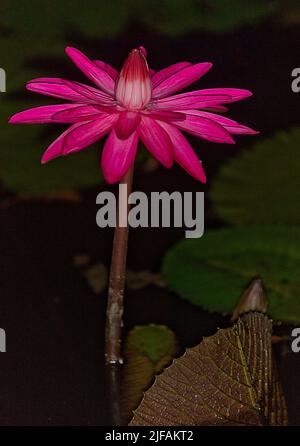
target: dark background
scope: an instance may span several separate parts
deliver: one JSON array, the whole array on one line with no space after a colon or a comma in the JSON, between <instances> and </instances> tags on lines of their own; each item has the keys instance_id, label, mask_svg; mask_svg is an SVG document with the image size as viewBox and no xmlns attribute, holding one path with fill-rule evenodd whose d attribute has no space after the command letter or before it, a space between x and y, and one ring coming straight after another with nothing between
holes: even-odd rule
<instances>
[{"instance_id":1,"label":"dark background","mask_svg":"<svg viewBox=\"0 0 300 446\"><path fill-rule=\"evenodd\" d=\"M108 423L108 402L105 396L103 350L105 306L105 292L97 296L74 265L73 259L76 254L87 253L93 263L100 261L109 265L113 230L100 230L95 223L96 210L95 197L102 190L117 190L101 183L99 170L99 184L80 187L81 202L72 202L36 197L24 198L21 190L16 191L4 177L1 188L0 223L0 279L1 287L0 310L0 326L7 331L7 353L0 356L0 425L102 425ZM26 29L18 31L22 18L43 21L43 1L40 14L33 19L33 8L21 3L24 12L11 12L6 22L0 26L5 40L9 40L19 57L16 61L15 70L33 70L36 76L48 75L82 80L81 74L69 62L63 53L64 45L72 45L119 68L131 47L146 46L151 67L158 69L181 60L214 62L213 70L194 87L198 88L235 86L252 90L255 96L244 102L232 105L230 116L268 135L279 129L288 129L299 122L299 96L291 91L291 70L298 66L300 27L296 22L284 27L279 21L280 13L264 17L260 20L237 25L229 29L214 30L187 28L179 35L160 32L134 15L125 22L115 35L91 35L67 23L57 44L58 51L50 54L39 49L24 62L21 50L27 42L22 33L29 39ZM173 295L170 291L151 285L139 291L126 290L124 333L137 324L162 323L173 329L182 347L196 345L204 335L214 334L217 326L226 325L228 319L216 314L209 314ZM237 138L236 146L207 143L191 137L191 141L203 160L208 178L208 186L200 185L177 167L168 171L161 167L147 174L137 166L134 182L135 189L147 192L154 190L207 191L210 183L223 163L253 142L251 138ZM183 236L183 231L175 229L130 230L128 265L129 269L159 271L163 256L167 249ZM23 85L11 65L8 75L7 93L0 95L2 147L8 144L7 118L11 112L20 110L20 103L30 106L49 103L48 98L37 98L29 92L25 94ZM278 356L291 424L300 426L300 357L292 353ZM47 138L58 133L46 126L38 130L35 147L24 145L23 150L34 151L41 156ZM206 228L221 226L206 202ZM94 5L94 15L99 14L99 28L105 19L100 1L99 12ZM6 11L17 7L15 2L5 2ZM17 162L18 154L13 141L10 146ZM158 2L150 2L153 9L160 13ZM66 171L71 175L66 157L63 161ZM3 59L10 60L2 45ZM250 11L252 2L242 2ZM28 183L36 181L28 172ZM182 2L174 1L174 9ZM24 127L24 142L28 134ZM81 8L89 8L89 2ZM99 147L96 152L99 159Z\"/></svg>"}]
</instances>

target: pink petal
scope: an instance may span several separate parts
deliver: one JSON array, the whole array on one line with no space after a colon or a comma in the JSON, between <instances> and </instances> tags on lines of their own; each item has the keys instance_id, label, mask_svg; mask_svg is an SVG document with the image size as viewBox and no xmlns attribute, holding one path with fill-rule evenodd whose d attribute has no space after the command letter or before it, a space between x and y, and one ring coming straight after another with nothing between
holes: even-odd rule
<instances>
[{"instance_id":1,"label":"pink petal","mask_svg":"<svg viewBox=\"0 0 300 446\"><path fill-rule=\"evenodd\" d=\"M226 117L212 113L207 112L203 111L193 110L186 110L184 112L190 116L197 116L205 118L210 120L219 124L232 134L258 134L258 132L244 125L242 125L235 121Z\"/></svg>"},{"instance_id":2,"label":"pink petal","mask_svg":"<svg viewBox=\"0 0 300 446\"><path fill-rule=\"evenodd\" d=\"M138 128L138 133L143 143L151 154L162 164L169 169L172 165L174 160L173 147L172 143L167 133L158 122L153 119L146 117L143 114L142 120Z\"/></svg>"},{"instance_id":3,"label":"pink petal","mask_svg":"<svg viewBox=\"0 0 300 446\"><path fill-rule=\"evenodd\" d=\"M76 92L68 86L64 84L63 80L59 78L38 78L30 81L26 84L26 88L31 91L45 95L64 99L79 102L87 102L87 98Z\"/></svg>"},{"instance_id":4,"label":"pink petal","mask_svg":"<svg viewBox=\"0 0 300 446\"><path fill-rule=\"evenodd\" d=\"M140 114L133 112L123 112L119 114L119 116L118 120L115 126L115 131L118 138L123 139L128 139L130 135L134 132L140 123L141 119L141 118Z\"/></svg>"},{"instance_id":5,"label":"pink petal","mask_svg":"<svg viewBox=\"0 0 300 446\"><path fill-rule=\"evenodd\" d=\"M250 91L245 89L229 88L214 88L210 89L206 89L200 90L203 94L214 95L224 95L229 97L226 101L221 101L224 102L229 103L238 101L246 98L252 96L253 93Z\"/></svg>"},{"instance_id":6,"label":"pink petal","mask_svg":"<svg viewBox=\"0 0 300 446\"><path fill-rule=\"evenodd\" d=\"M167 132L171 140L172 141L175 159L181 167L185 170L192 176L201 182L206 183L206 178L204 170L202 166L201 162L196 155L193 149L187 140L177 128L165 122L162 122L161 125Z\"/></svg>"},{"instance_id":7,"label":"pink petal","mask_svg":"<svg viewBox=\"0 0 300 446\"><path fill-rule=\"evenodd\" d=\"M87 57L80 51L75 48L67 47L66 50L67 55L68 55L79 69L100 88L110 94L114 94L115 81L106 71L101 68Z\"/></svg>"},{"instance_id":8,"label":"pink petal","mask_svg":"<svg viewBox=\"0 0 300 446\"><path fill-rule=\"evenodd\" d=\"M147 58L147 51L145 47L141 46L140 46L137 48L141 51L145 58Z\"/></svg>"},{"instance_id":9,"label":"pink petal","mask_svg":"<svg viewBox=\"0 0 300 446\"><path fill-rule=\"evenodd\" d=\"M192 115L187 114L185 121L174 121L174 125L187 132L204 139L209 141L221 143L225 143L234 144L235 142L228 131L219 124L209 119L203 117Z\"/></svg>"},{"instance_id":10,"label":"pink petal","mask_svg":"<svg viewBox=\"0 0 300 446\"><path fill-rule=\"evenodd\" d=\"M152 79L152 88L154 89L170 76L187 67L192 65L191 63L187 62L179 62L163 69L153 74Z\"/></svg>"},{"instance_id":11,"label":"pink petal","mask_svg":"<svg viewBox=\"0 0 300 446\"><path fill-rule=\"evenodd\" d=\"M47 148L42 157L41 162L43 164L44 164L55 158L60 157L63 153L63 148L64 138L71 132L79 126L82 124L80 123L76 123L78 124L75 124L70 127L63 133Z\"/></svg>"},{"instance_id":12,"label":"pink petal","mask_svg":"<svg viewBox=\"0 0 300 446\"><path fill-rule=\"evenodd\" d=\"M67 154L84 148L97 140L110 130L114 122L112 115L102 120L76 123L71 126L52 143L44 153L41 161L43 164L59 156Z\"/></svg>"},{"instance_id":13,"label":"pink petal","mask_svg":"<svg viewBox=\"0 0 300 446\"><path fill-rule=\"evenodd\" d=\"M119 139L113 129L106 141L102 153L101 163L103 174L107 182L111 184L118 182L127 172L134 162L138 143L138 136L135 131L128 139Z\"/></svg>"},{"instance_id":14,"label":"pink petal","mask_svg":"<svg viewBox=\"0 0 300 446\"><path fill-rule=\"evenodd\" d=\"M227 107L220 105L213 105L215 106L206 107L202 110L210 111L211 112L224 113L228 111L229 110L228 107Z\"/></svg>"},{"instance_id":15,"label":"pink petal","mask_svg":"<svg viewBox=\"0 0 300 446\"><path fill-rule=\"evenodd\" d=\"M76 82L66 80L59 78L38 78L30 81L26 84L26 88L31 91L39 93L45 95L64 99L79 102L93 102L98 103L101 101L104 103L113 103L112 98L108 95L92 87Z\"/></svg>"},{"instance_id":16,"label":"pink petal","mask_svg":"<svg viewBox=\"0 0 300 446\"><path fill-rule=\"evenodd\" d=\"M16 124L41 124L53 122L52 117L57 113L66 111L77 107L78 104L60 104L58 105L44 106L32 108L27 110L22 111L13 115L9 120L9 123Z\"/></svg>"},{"instance_id":17,"label":"pink petal","mask_svg":"<svg viewBox=\"0 0 300 446\"><path fill-rule=\"evenodd\" d=\"M92 121L82 123L66 136L64 140L64 144L63 155L68 154L75 151L78 151L94 143L108 133L116 122L118 115L116 114L114 115L106 115Z\"/></svg>"},{"instance_id":18,"label":"pink petal","mask_svg":"<svg viewBox=\"0 0 300 446\"><path fill-rule=\"evenodd\" d=\"M75 92L76 92L87 99L91 102L92 101L98 104L106 105L110 105L110 106L114 105L114 101L112 97L109 95L99 90L89 86L82 84L78 82L63 80L63 84L65 85Z\"/></svg>"},{"instance_id":19,"label":"pink petal","mask_svg":"<svg viewBox=\"0 0 300 446\"><path fill-rule=\"evenodd\" d=\"M154 71L156 70L152 70L154 69L149 68L150 77L151 75L153 77L156 72Z\"/></svg>"},{"instance_id":20,"label":"pink petal","mask_svg":"<svg viewBox=\"0 0 300 446\"><path fill-rule=\"evenodd\" d=\"M165 97L171 94L188 86L197 80L205 74L212 67L212 63L200 63L190 66L188 66L171 75L167 78L158 84L153 90L153 98L160 98Z\"/></svg>"},{"instance_id":21,"label":"pink petal","mask_svg":"<svg viewBox=\"0 0 300 446\"><path fill-rule=\"evenodd\" d=\"M153 110L149 108L150 109L146 109L141 112L142 114L149 117L153 119L169 121L180 120L185 120L185 116L184 111L181 113L176 112L172 111L158 110Z\"/></svg>"},{"instance_id":22,"label":"pink petal","mask_svg":"<svg viewBox=\"0 0 300 446\"><path fill-rule=\"evenodd\" d=\"M116 79L118 76L118 71L110 65L103 61L99 60L94 60L93 62L97 65L102 69L108 73L112 78L112 79L116 80Z\"/></svg>"},{"instance_id":23,"label":"pink petal","mask_svg":"<svg viewBox=\"0 0 300 446\"><path fill-rule=\"evenodd\" d=\"M99 107L90 105L85 105L75 104L75 107L56 112L52 117L52 121L62 123L71 123L90 120L92 119L95 120L99 115L103 115L103 111Z\"/></svg>"},{"instance_id":24,"label":"pink petal","mask_svg":"<svg viewBox=\"0 0 300 446\"><path fill-rule=\"evenodd\" d=\"M152 102L153 109L168 109L172 110L185 109L189 109L194 108L194 109L217 105L223 102L227 102L231 101L231 96L227 95L215 94L211 94L205 93L205 90L199 90L167 97L163 99L159 99Z\"/></svg>"}]
</instances>

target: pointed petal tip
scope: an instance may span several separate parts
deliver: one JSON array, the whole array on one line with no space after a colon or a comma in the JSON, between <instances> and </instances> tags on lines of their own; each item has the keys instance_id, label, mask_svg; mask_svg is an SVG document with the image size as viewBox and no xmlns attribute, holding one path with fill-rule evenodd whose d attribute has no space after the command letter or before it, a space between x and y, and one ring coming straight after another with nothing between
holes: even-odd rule
<instances>
[{"instance_id":1,"label":"pointed petal tip","mask_svg":"<svg viewBox=\"0 0 300 446\"><path fill-rule=\"evenodd\" d=\"M115 177L111 175L105 174L102 172L104 176L105 180L108 184L112 185L118 182L120 182L118 181L120 180Z\"/></svg>"},{"instance_id":2,"label":"pointed petal tip","mask_svg":"<svg viewBox=\"0 0 300 446\"><path fill-rule=\"evenodd\" d=\"M243 100L251 97L252 95L253 97L253 93L249 90L245 89L240 89L241 94L239 98L238 96L233 102Z\"/></svg>"},{"instance_id":3,"label":"pointed petal tip","mask_svg":"<svg viewBox=\"0 0 300 446\"><path fill-rule=\"evenodd\" d=\"M198 65L202 67L203 71L203 75L204 75L209 71L210 71L213 66L213 63L209 62L201 62L198 64L194 64L197 65Z\"/></svg>"},{"instance_id":4,"label":"pointed petal tip","mask_svg":"<svg viewBox=\"0 0 300 446\"><path fill-rule=\"evenodd\" d=\"M204 184L206 184L207 183L207 179L205 173L203 173L203 174L199 180Z\"/></svg>"},{"instance_id":5,"label":"pointed petal tip","mask_svg":"<svg viewBox=\"0 0 300 446\"><path fill-rule=\"evenodd\" d=\"M243 89L236 89L237 93L239 90L240 94L240 97L236 96L238 97L235 99L237 101L246 99L252 96L253 96L253 92L249 91L251 90Z\"/></svg>"},{"instance_id":6,"label":"pointed petal tip","mask_svg":"<svg viewBox=\"0 0 300 446\"><path fill-rule=\"evenodd\" d=\"M244 132L240 134L246 135L250 135L252 136L260 134L261 132L246 126L241 126L242 129L244 129Z\"/></svg>"},{"instance_id":7,"label":"pointed petal tip","mask_svg":"<svg viewBox=\"0 0 300 446\"><path fill-rule=\"evenodd\" d=\"M36 80L30 80L32 81L28 81L25 85L25 89L32 92L40 92L36 90L38 90L39 82L34 81Z\"/></svg>"},{"instance_id":8,"label":"pointed petal tip","mask_svg":"<svg viewBox=\"0 0 300 446\"><path fill-rule=\"evenodd\" d=\"M15 124L19 123L17 116L17 114L16 114L12 115L12 116L8 118L8 123L11 124Z\"/></svg>"},{"instance_id":9,"label":"pointed petal tip","mask_svg":"<svg viewBox=\"0 0 300 446\"><path fill-rule=\"evenodd\" d=\"M71 53L75 51L78 51L75 47L67 46L65 49L66 54L69 55Z\"/></svg>"},{"instance_id":10,"label":"pointed petal tip","mask_svg":"<svg viewBox=\"0 0 300 446\"><path fill-rule=\"evenodd\" d=\"M206 184L207 182L207 180L205 172L203 168L202 162L200 160L200 166L198 163L198 167L197 171L195 171L193 175L195 179L199 181L203 184Z\"/></svg>"},{"instance_id":11,"label":"pointed petal tip","mask_svg":"<svg viewBox=\"0 0 300 446\"><path fill-rule=\"evenodd\" d=\"M40 163L43 165L49 162L51 160L49 159L43 155L41 159Z\"/></svg>"},{"instance_id":12,"label":"pointed petal tip","mask_svg":"<svg viewBox=\"0 0 300 446\"><path fill-rule=\"evenodd\" d=\"M140 52L145 56L143 57L147 57L147 51L145 47L143 46L139 46L138 48Z\"/></svg>"},{"instance_id":13,"label":"pointed petal tip","mask_svg":"<svg viewBox=\"0 0 300 446\"><path fill-rule=\"evenodd\" d=\"M164 167L168 169L172 168L172 167L174 164L174 160L171 160L167 161L164 165Z\"/></svg>"},{"instance_id":14,"label":"pointed petal tip","mask_svg":"<svg viewBox=\"0 0 300 446\"><path fill-rule=\"evenodd\" d=\"M73 57L76 57L85 56L80 50L76 48L71 46L67 46L65 49L65 52L69 58L70 57L73 61Z\"/></svg>"},{"instance_id":15,"label":"pointed petal tip","mask_svg":"<svg viewBox=\"0 0 300 446\"><path fill-rule=\"evenodd\" d=\"M26 111L22 111L15 114L10 117L9 116L8 123L11 124L15 124L13 125L20 124L27 124L32 122L28 122L28 119L23 116L25 116L27 111L25 110Z\"/></svg>"},{"instance_id":16,"label":"pointed petal tip","mask_svg":"<svg viewBox=\"0 0 300 446\"><path fill-rule=\"evenodd\" d=\"M64 154L63 153L59 154L55 154L49 155L46 149L46 151L42 156L41 161L40 159L40 164L43 165L47 164L54 159L58 158L60 156L64 156Z\"/></svg>"}]
</instances>

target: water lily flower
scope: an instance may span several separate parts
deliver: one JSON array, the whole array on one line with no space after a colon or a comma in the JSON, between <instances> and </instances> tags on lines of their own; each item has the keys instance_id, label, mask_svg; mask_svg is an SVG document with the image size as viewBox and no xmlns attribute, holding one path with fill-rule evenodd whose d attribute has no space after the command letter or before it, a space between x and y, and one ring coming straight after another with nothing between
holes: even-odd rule
<instances>
[{"instance_id":1,"label":"water lily flower","mask_svg":"<svg viewBox=\"0 0 300 446\"><path fill-rule=\"evenodd\" d=\"M217 113L228 110L223 105L249 97L252 93L248 90L231 88L213 88L175 94L199 79L212 67L211 63L198 63L180 62L156 72L148 68L146 57L146 50L142 47L131 50L119 74L113 67L102 61L92 61L76 48L67 47L66 52L75 64L96 86L92 86L59 78L37 78L28 82L25 88L34 92L70 101L70 103L37 107L17 113L10 118L9 122L15 124L63 123L72 125L54 141L44 153L41 162L45 163L54 158L76 152L81 150L108 134L102 153L101 165L104 176L108 183L118 182L134 164L139 138L151 154L165 167L170 168L175 161L191 175L202 182L207 180L201 163L182 131L195 135L206 140L221 143L235 143L231 134L253 134L258 133L251 129Z\"/></svg>"}]
</instances>

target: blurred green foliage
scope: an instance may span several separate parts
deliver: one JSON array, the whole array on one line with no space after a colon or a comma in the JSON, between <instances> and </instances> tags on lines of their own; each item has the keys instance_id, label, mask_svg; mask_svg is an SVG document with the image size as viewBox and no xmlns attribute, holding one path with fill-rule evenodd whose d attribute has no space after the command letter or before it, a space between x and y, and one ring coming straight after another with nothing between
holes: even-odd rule
<instances>
[{"instance_id":1,"label":"blurred green foliage","mask_svg":"<svg viewBox=\"0 0 300 446\"><path fill-rule=\"evenodd\" d=\"M278 11L280 5L280 1L258 0L252 0L249 3L242 0L187 0L183 1L179 0L160 0L159 12L156 8L151 9L151 3L157 3L149 0L144 0L144 8L147 12L144 16L144 23L163 34L174 36L179 36L194 31L226 32L234 30L246 24L255 24Z\"/></svg>"},{"instance_id":2,"label":"blurred green foliage","mask_svg":"<svg viewBox=\"0 0 300 446\"><path fill-rule=\"evenodd\" d=\"M300 254L300 227L294 227L282 225L263 225L259 226L244 226L207 231L201 239L187 239L180 242L169 251L164 260L163 271L171 288L187 300L208 310L226 313L232 312L237 303L242 292L253 277L261 277L266 287L269 305L268 314L276 320L294 323L300 323L300 278L299 274Z\"/></svg>"},{"instance_id":3,"label":"blurred green foliage","mask_svg":"<svg viewBox=\"0 0 300 446\"><path fill-rule=\"evenodd\" d=\"M41 165L40 160L43 152L50 143L49 139L42 141L39 136L40 126L10 126L9 130L5 130L2 134L1 138L0 161L0 177L7 188L14 191L23 196L30 195L41 195L50 193L61 190L84 188L98 184L102 182L102 177L100 165L100 144L97 149L90 147L76 154L68 156L67 161L62 157L56 159L45 165Z\"/></svg>"},{"instance_id":4,"label":"blurred green foliage","mask_svg":"<svg viewBox=\"0 0 300 446\"><path fill-rule=\"evenodd\" d=\"M145 24L161 33L171 35L180 35L190 31L205 30L220 32L231 30L248 23L255 23L276 12L281 4L280 0L253 0L247 3L243 0L115 0L111 1L89 0L84 3L78 0L66 0L62 2L57 0L32 0L28 3L12 0L3 0L0 7L0 25L30 34L39 38L44 35L61 36L70 30L94 37L114 37L120 34L129 23L138 23Z\"/></svg>"},{"instance_id":5,"label":"blurred green foliage","mask_svg":"<svg viewBox=\"0 0 300 446\"><path fill-rule=\"evenodd\" d=\"M299 146L300 142L300 128L295 128L288 132L282 131L267 139L263 139L252 147L223 166L214 182L210 191L210 195L216 214L224 221L233 224L281 223L300 224L300 209L298 205L300 201L300 178L299 174L300 156Z\"/></svg>"}]
</instances>

